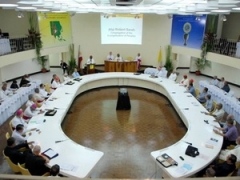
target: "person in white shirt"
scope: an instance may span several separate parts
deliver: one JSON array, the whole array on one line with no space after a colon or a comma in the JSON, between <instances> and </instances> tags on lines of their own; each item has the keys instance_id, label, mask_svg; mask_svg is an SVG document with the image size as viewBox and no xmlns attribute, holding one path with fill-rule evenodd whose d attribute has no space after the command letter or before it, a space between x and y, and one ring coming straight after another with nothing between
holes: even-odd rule
<instances>
[{"instance_id":1,"label":"person in white shirt","mask_svg":"<svg viewBox=\"0 0 240 180\"><path fill-rule=\"evenodd\" d=\"M63 78L65 82L69 81L70 79L67 73L65 73Z\"/></svg>"},{"instance_id":2,"label":"person in white shirt","mask_svg":"<svg viewBox=\"0 0 240 180\"><path fill-rule=\"evenodd\" d=\"M140 53L138 53L135 59L135 60L137 63L137 70L139 70L141 65L142 59Z\"/></svg>"},{"instance_id":3,"label":"person in white shirt","mask_svg":"<svg viewBox=\"0 0 240 180\"><path fill-rule=\"evenodd\" d=\"M185 86L183 87L187 87L189 83L189 81L187 77L187 75L184 75L182 80L181 80L179 84Z\"/></svg>"},{"instance_id":4,"label":"person in white shirt","mask_svg":"<svg viewBox=\"0 0 240 180\"><path fill-rule=\"evenodd\" d=\"M8 90L7 89L7 84L5 81L2 85L2 88L0 92L0 99L4 100L7 99L10 94L12 94L12 92Z\"/></svg>"},{"instance_id":5,"label":"person in white shirt","mask_svg":"<svg viewBox=\"0 0 240 180\"><path fill-rule=\"evenodd\" d=\"M34 96L35 95L31 94L28 96L28 100L26 104L26 107L33 105L35 102L36 101Z\"/></svg>"},{"instance_id":6,"label":"person in white shirt","mask_svg":"<svg viewBox=\"0 0 240 180\"><path fill-rule=\"evenodd\" d=\"M17 110L15 117L13 118L11 124L13 128L17 128L15 127L19 124L22 124L24 127L24 129L27 129L27 125L29 125L23 120L25 119L22 119L23 114L23 110L22 109L18 109L20 110Z\"/></svg>"},{"instance_id":7,"label":"person in white shirt","mask_svg":"<svg viewBox=\"0 0 240 180\"><path fill-rule=\"evenodd\" d=\"M34 104L32 105L27 107L24 112L23 117L23 119L28 120L32 118L33 116L37 115L37 110L36 112L37 106L38 105Z\"/></svg>"},{"instance_id":8,"label":"person in white shirt","mask_svg":"<svg viewBox=\"0 0 240 180\"><path fill-rule=\"evenodd\" d=\"M219 82L217 76L214 76L212 80L210 82L211 85L218 86Z\"/></svg>"},{"instance_id":9,"label":"person in white shirt","mask_svg":"<svg viewBox=\"0 0 240 180\"><path fill-rule=\"evenodd\" d=\"M39 93L40 93L42 97L46 98L49 97L50 94L45 90L45 85L44 84L40 84Z\"/></svg>"},{"instance_id":10,"label":"person in white shirt","mask_svg":"<svg viewBox=\"0 0 240 180\"><path fill-rule=\"evenodd\" d=\"M110 53L107 55L107 60L114 60L114 56L113 56L112 52L108 52Z\"/></svg>"},{"instance_id":11,"label":"person in white shirt","mask_svg":"<svg viewBox=\"0 0 240 180\"><path fill-rule=\"evenodd\" d=\"M175 71L173 71L168 78L169 79L173 81L176 81L177 77L177 75Z\"/></svg>"},{"instance_id":12,"label":"person in white shirt","mask_svg":"<svg viewBox=\"0 0 240 180\"><path fill-rule=\"evenodd\" d=\"M162 74L162 66L159 66L159 67L155 69L155 71L154 76L156 76L160 77Z\"/></svg>"},{"instance_id":13,"label":"person in white shirt","mask_svg":"<svg viewBox=\"0 0 240 180\"><path fill-rule=\"evenodd\" d=\"M222 88L223 87L225 82L225 78L223 76L217 86L220 88Z\"/></svg>"},{"instance_id":14,"label":"person in white shirt","mask_svg":"<svg viewBox=\"0 0 240 180\"><path fill-rule=\"evenodd\" d=\"M95 62L92 55L91 54L88 60L87 59L87 64L95 64Z\"/></svg>"},{"instance_id":15,"label":"person in white shirt","mask_svg":"<svg viewBox=\"0 0 240 180\"><path fill-rule=\"evenodd\" d=\"M205 113L206 115L210 115L216 118L216 121L220 123L222 120L225 113L224 108L223 110L223 105L220 103L219 102L216 106L216 110L212 113Z\"/></svg>"},{"instance_id":16,"label":"person in white shirt","mask_svg":"<svg viewBox=\"0 0 240 180\"><path fill-rule=\"evenodd\" d=\"M39 88L35 88L34 92L35 90L35 92L34 96L36 101L39 103L41 103L45 100L44 96L41 95L40 92Z\"/></svg>"},{"instance_id":17,"label":"person in white shirt","mask_svg":"<svg viewBox=\"0 0 240 180\"><path fill-rule=\"evenodd\" d=\"M26 143L27 139L26 137L23 137L24 127L22 124L19 124L15 127L17 128L13 131L12 136L15 140L16 145L17 145L21 144Z\"/></svg>"},{"instance_id":18,"label":"person in white shirt","mask_svg":"<svg viewBox=\"0 0 240 180\"><path fill-rule=\"evenodd\" d=\"M77 68L75 68L73 74L72 73L73 78L79 78L80 76L80 75L77 70Z\"/></svg>"},{"instance_id":19,"label":"person in white shirt","mask_svg":"<svg viewBox=\"0 0 240 180\"><path fill-rule=\"evenodd\" d=\"M60 79L55 73L53 76L53 79L51 83L51 87L52 89L56 89L61 86Z\"/></svg>"},{"instance_id":20,"label":"person in white shirt","mask_svg":"<svg viewBox=\"0 0 240 180\"><path fill-rule=\"evenodd\" d=\"M122 58L119 53L118 53L116 57L115 56L115 61L122 61Z\"/></svg>"},{"instance_id":21,"label":"person in white shirt","mask_svg":"<svg viewBox=\"0 0 240 180\"><path fill-rule=\"evenodd\" d=\"M237 161L240 161L240 135L236 140L236 147L235 145L234 149L228 150L229 149L224 150L223 149L220 153L219 159L223 160L227 160L226 159L230 154L234 154L237 158Z\"/></svg>"}]
</instances>

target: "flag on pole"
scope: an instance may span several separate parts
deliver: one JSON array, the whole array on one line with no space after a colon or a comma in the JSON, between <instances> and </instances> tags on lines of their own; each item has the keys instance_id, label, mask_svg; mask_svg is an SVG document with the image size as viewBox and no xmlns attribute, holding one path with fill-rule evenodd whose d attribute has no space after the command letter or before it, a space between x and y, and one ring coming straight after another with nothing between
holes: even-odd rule
<instances>
[{"instance_id":1,"label":"flag on pole","mask_svg":"<svg viewBox=\"0 0 240 180\"><path fill-rule=\"evenodd\" d=\"M78 53L78 68L81 69L82 68L81 65L82 59L83 61L82 55L80 50L80 46L79 44Z\"/></svg>"},{"instance_id":2,"label":"flag on pole","mask_svg":"<svg viewBox=\"0 0 240 180\"><path fill-rule=\"evenodd\" d=\"M158 57L158 64L160 65L162 62L162 54L161 45L159 50Z\"/></svg>"}]
</instances>

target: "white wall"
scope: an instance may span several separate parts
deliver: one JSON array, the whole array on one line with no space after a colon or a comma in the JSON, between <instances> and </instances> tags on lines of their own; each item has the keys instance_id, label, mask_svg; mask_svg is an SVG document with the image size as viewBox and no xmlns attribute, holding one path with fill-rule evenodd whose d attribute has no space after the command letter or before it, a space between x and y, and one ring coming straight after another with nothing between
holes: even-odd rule
<instances>
[{"instance_id":1,"label":"white wall","mask_svg":"<svg viewBox=\"0 0 240 180\"><path fill-rule=\"evenodd\" d=\"M26 37L26 36L28 33L29 25L28 18L28 14L27 12L23 12L24 16L23 18L18 18L17 16L18 12L14 10L4 10L0 8L0 27L3 33L4 32L8 32L10 36L10 38L21 37ZM36 16L36 13L35 14Z\"/></svg>"},{"instance_id":2,"label":"white wall","mask_svg":"<svg viewBox=\"0 0 240 180\"><path fill-rule=\"evenodd\" d=\"M176 67L190 67L190 64L191 56L189 55L178 54L177 58L177 62Z\"/></svg>"},{"instance_id":3,"label":"white wall","mask_svg":"<svg viewBox=\"0 0 240 180\"><path fill-rule=\"evenodd\" d=\"M162 47L163 59L165 59L165 47L170 44L171 25L172 21L167 16L150 14L144 14L143 19L143 28L142 45L101 45L101 37L100 18L100 14L93 13L95 14L78 14L72 17L72 26L73 42L75 45L75 53L77 58L78 45L82 46L81 47L81 51L83 56L83 62L85 62L91 54L95 60L97 64L103 64L109 51L111 51L115 54L120 53L124 58L131 56L135 58L137 53L140 52L143 60L142 65L152 65L156 66L158 64L157 62L158 54L160 46Z\"/></svg>"},{"instance_id":4,"label":"white wall","mask_svg":"<svg viewBox=\"0 0 240 180\"><path fill-rule=\"evenodd\" d=\"M60 66L61 56L61 54L60 53L57 53L53 54L49 54L49 65L52 66Z\"/></svg>"}]
</instances>

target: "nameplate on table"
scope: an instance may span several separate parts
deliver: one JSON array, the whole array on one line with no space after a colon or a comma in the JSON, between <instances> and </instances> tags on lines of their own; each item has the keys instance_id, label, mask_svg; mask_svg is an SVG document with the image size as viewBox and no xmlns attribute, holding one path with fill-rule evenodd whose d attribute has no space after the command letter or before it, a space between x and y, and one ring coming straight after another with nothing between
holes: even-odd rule
<instances>
[{"instance_id":1,"label":"nameplate on table","mask_svg":"<svg viewBox=\"0 0 240 180\"><path fill-rule=\"evenodd\" d=\"M74 82L70 81L65 84L66 85L71 85L76 84Z\"/></svg>"},{"instance_id":2,"label":"nameplate on table","mask_svg":"<svg viewBox=\"0 0 240 180\"><path fill-rule=\"evenodd\" d=\"M48 110L45 114L45 116L54 116L56 114L57 110L53 109L54 110Z\"/></svg>"}]
</instances>

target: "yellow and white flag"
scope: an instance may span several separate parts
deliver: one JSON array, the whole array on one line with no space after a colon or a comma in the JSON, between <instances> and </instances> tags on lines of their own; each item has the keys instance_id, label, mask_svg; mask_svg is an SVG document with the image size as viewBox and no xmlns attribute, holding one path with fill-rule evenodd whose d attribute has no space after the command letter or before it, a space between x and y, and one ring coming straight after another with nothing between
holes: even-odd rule
<instances>
[{"instance_id":1,"label":"yellow and white flag","mask_svg":"<svg viewBox=\"0 0 240 180\"><path fill-rule=\"evenodd\" d=\"M162 52L161 45L159 50L158 57L158 64L161 65L162 63Z\"/></svg>"}]
</instances>

